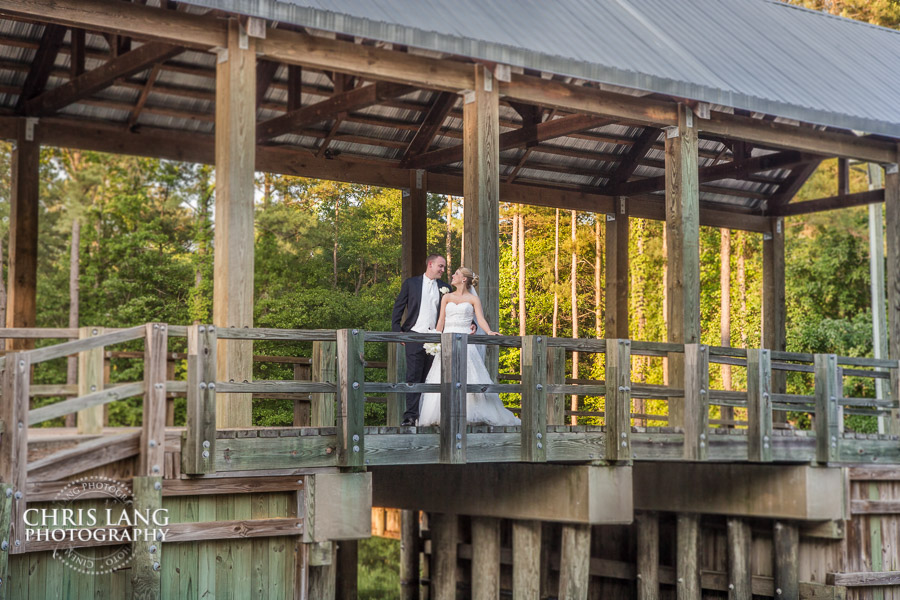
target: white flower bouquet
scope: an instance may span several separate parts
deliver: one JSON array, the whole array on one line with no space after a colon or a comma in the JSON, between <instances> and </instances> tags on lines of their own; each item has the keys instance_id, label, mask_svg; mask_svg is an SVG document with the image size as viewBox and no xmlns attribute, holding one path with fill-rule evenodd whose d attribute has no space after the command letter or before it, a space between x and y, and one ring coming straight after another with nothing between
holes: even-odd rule
<instances>
[{"instance_id":1,"label":"white flower bouquet","mask_svg":"<svg viewBox=\"0 0 900 600\"><path fill-rule=\"evenodd\" d=\"M425 343L423 346L426 353L432 356L436 356L440 354L441 346L441 342L433 342L431 343Z\"/></svg>"}]
</instances>

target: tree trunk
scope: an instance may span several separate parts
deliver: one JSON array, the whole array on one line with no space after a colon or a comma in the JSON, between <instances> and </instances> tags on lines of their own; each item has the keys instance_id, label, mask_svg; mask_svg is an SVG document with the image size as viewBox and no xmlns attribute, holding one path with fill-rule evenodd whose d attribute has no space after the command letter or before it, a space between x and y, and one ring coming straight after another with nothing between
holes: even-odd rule
<instances>
[{"instance_id":1,"label":"tree trunk","mask_svg":"<svg viewBox=\"0 0 900 600\"><path fill-rule=\"evenodd\" d=\"M333 253L333 288L337 290L338 280L338 244L339 222L339 200L336 198L335 205L334 232Z\"/></svg>"},{"instance_id":2,"label":"tree trunk","mask_svg":"<svg viewBox=\"0 0 900 600\"><path fill-rule=\"evenodd\" d=\"M3 241L0 239L0 323L6 324L7 294L6 279L3 268L5 262L3 258Z\"/></svg>"},{"instance_id":3,"label":"tree trunk","mask_svg":"<svg viewBox=\"0 0 900 600\"><path fill-rule=\"evenodd\" d=\"M741 347L748 348L748 338L745 325L747 308L747 290L745 264L745 253L746 249L745 236L740 230L738 233L738 241L737 274L739 287L740 307L741 312L740 323Z\"/></svg>"},{"instance_id":4,"label":"tree trunk","mask_svg":"<svg viewBox=\"0 0 900 600\"><path fill-rule=\"evenodd\" d=\"M453 195L447 195L447 220L445 242L445 247L447 267L448 272L452 272L451 269L452 259L451 255L452 243L452 225L453 203Z\"/></svg>"},{"instance_id":5,"label":"tree trunk","mask_svg":"<svg viewBox=\"0 0 900 600\"><path fill-rule=\"evenodd\" d=\"M79 290L80 254L80 219L74 218L72 224L71 235L70 268L69 282L70 288L69 328L79 328ZM72 385L77 384L77 376L78 360L77 356L69 356L67 360L67 384ZM65 416L65 427L76 427L76 417L74 413Z\"/></svg>"},{"instance_id":6,"label":"tree trunk","mask_svg":"<svg viewBox=\"0 0 900 600\"><path fill-rule=\"evenodd\" d=\"M558 325L558 295L559 273L559 209L556 209L555 226L554 266L554 277L553 281L554 285L553 298L552 337L557 337Z\"/></svg>"},{"instance_id":7,"label":"tree trunk","mask_svg":"<svg viewBox=\"0 0 900 600\"><path fill-rule=\"evenodd\" d=\"M512 224L511 264L511 268L516 277L518 277L518 265L517 261L519 240L518 234L519 228L518 224L519 218L520 206L516 205L513 213ZM512 320L515 321L519 318L517 309L518 303L511 303L511 312Z\"/></svg>"},{"instance_id":8,"label":"tree trunk","mask_svg":"<svg viewBox=\"0 0 900 600\"><path fill-rule=\"evenodd\" d=\"M731 233L729 229L721 229L720 263L720 289L721 297L720 326L721 342L722 346L731 346L731 302L730 293L731 271ZM731 365L722 365L723 390L732 391L732 370ZM733 408L722 406L721 411L721 419L726 420L733 420Z\"/></svg>"},{"instance_id":9,"label":"tree trunk","mask_svg":"<svg viewBox=\"0 0 900 600\"><path fill-rule=\"evenodd\" d=\"M519 336L526 336L526 325L525 282L525 238L524 213L520 211L518 221L518 268L519 312Z\"/></svg>"},{"instance_id":10,"label":"tree trunk","mask_svg":"<svg viewBox=\"0 0 900 600\"><path fill-rule=\"evenodd\" d=\"M601 215L595 213L595 220L594 243L595 247L594 276L595 310L594 309L595 320L595 337L599 338L602 334L602 297L601 276L603 270L601 244L601 224L600 219ZM598 360L601 355L597 354Z\"/></svg>"},{"instance_id":11,"label":"tree trunk","mask_svg":"<svg viewBox=\"0 0 900 600\"><path fill-rule=\"evenodd\" d=\"M572 325L572 337L575 338L579 337L579 319L577 297L577 246L576 211L571 211L571 239L572 243L571 262L571 273L570 277L571 283ZM573 352L573 365L572 367L573 379L578 379L579 375L579 352ZM571 410L575 412L578 408L578 396L573 394L571 398ZM571 421L572 426L577 424L577 417L572 414Z\"/></svg>"}]
</instances>

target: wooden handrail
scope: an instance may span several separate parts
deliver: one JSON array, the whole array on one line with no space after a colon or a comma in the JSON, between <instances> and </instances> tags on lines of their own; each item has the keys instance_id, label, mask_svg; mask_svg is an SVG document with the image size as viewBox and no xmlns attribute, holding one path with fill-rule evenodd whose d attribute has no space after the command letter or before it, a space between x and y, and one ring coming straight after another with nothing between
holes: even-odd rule
<instances>
[{"instance_id":1,"label":"wooden handrail","mask_svg":"<svg viewBox=\"0 0 900 600\"><path fill-rule=\"evenodd\" d=\"M25 352L33 364L67 356L95 348L134 340L144 337L145 325L117 330L88 338L76 340L42 348L31 350Z\"/></svg>"}]
</instances>

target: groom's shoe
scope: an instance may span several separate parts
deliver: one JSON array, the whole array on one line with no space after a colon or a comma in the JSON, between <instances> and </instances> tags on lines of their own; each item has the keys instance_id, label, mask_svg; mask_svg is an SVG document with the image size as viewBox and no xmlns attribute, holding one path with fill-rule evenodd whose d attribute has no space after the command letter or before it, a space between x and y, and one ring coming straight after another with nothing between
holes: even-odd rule
<instances>
[{"instance_id":1,"label":"groom's shoe","mask_svg":"<svg viewBox=\"0 0 900 600\"><path fill-rule=\"evenodd\" d=\"M405 419L401 422L400 426L404 427L408 427L415 426L415 422L413 420L409 419Z\"/></svg>"}]
</instances>

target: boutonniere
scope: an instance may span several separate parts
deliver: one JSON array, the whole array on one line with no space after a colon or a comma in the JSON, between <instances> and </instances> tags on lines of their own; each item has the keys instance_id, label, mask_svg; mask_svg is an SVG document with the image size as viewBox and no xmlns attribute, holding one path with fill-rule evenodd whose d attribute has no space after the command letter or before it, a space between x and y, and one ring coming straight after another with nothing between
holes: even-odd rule
<instances>
[{"instance_id":1,"label":"boutonniere","mask_svg":"<svg viewBox=\"0 0 900 600\"><path fill-rule=\"evenodd\" d=\"M439 288L439 291L441 295L449 293L449 288L445 286Z\"/></svg>"}]
</instances>

